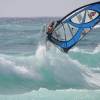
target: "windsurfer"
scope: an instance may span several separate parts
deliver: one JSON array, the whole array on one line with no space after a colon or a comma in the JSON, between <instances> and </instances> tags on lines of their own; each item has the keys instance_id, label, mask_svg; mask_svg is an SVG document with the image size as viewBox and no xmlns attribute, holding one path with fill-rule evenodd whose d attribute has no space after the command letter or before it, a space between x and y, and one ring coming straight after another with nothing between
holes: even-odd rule
<instances>
[{"instance_id":1,"label":"windsurfer","mask_svg":"<svg viewBox=\"0 0 100 100\"><path fill-rule=\"evenodd\" d=\"M46 35L47 33L47 40L50 40L53 33L54 27L54 21L52 22L48 25Z\"/></svg>"}]
</instances>

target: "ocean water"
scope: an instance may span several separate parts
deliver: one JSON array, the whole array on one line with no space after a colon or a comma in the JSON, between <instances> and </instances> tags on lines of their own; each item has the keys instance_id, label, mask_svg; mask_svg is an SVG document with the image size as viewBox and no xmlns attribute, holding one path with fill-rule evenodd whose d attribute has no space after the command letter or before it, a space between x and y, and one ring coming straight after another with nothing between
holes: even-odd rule
<instances>
[{"instance_id":1,"label":"ocean water","mask_svg":"<svg viewBox=\"0 0 100 100\"><path fill-rule=\"evenodd\" d=\"M50 21L58 19L59 18L0 18L0 100L100 100L100 26L99 24L81 41L74 47L70 50L68 54L63 53L51 44L49 48L47 50L45 43L45 35L43 32L43 26L50 22Z\"/></svg>"}]
</instances>

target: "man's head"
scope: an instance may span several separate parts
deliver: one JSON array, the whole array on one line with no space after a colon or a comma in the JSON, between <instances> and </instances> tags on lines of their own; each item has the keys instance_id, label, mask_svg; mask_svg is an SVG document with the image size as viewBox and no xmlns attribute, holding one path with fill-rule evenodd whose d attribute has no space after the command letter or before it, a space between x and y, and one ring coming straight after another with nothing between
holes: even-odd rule
<instances>
[{"instance_id":1,"label":"man's head","mask_svg":"<svg viewBox=\"0 0 100 100\"><path fill-rule=\"evenodd\" d=\"M50 25L50 27L53 27L55 23L53 20Z\"/></svg>"}]
</instances>

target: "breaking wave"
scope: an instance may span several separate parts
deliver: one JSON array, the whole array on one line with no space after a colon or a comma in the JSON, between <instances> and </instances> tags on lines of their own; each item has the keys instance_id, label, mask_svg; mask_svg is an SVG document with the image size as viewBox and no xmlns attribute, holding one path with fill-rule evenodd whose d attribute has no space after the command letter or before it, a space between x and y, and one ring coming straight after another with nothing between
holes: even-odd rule
<instances>
[{"instance_id":1,"label":"breaking wave","mask_svg":"<svg viewBox=\"0 0 100 100\"><path fill-rule=\"evenodd\" d=\"M0 54L0 92L1 94L16 93L22 93L34 90L37 90L41 88L46 88L52 90L71 89L69 88L76 89L100 89L100 73L97 72L90 69L88 65L81 63L81 61L74 59L73 60L73 55L75 56L76 52L74 55L73 53L71 54L64 54L55 48L54 47L51 49L47 50L45 46L42 46L40 44L34 55L13 55L8 55ZM75 52L77 51L73 51Z\"/></svg>"}]
</instances>

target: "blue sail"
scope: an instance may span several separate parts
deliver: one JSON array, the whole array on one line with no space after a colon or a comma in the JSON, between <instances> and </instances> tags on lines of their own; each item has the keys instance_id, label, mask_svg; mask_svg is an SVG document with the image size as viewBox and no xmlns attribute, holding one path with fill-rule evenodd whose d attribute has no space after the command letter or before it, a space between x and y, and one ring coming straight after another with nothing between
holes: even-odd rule
<instances>
[{"instance_id":1,"label":"blue sail","mask_svg":"<svg viewBox=\"0 0 100 100\"><path fill-rule=\"evenodd\" d=\"M57 23L53 32L54 33L58 34L55 37L55 35L52 36L51 41L52 43L56 45L62 49L66 52L76 44L77 44L77 42L81 40L87 33L91 31L91 29L100 22L100 2L95 2L97 3L93 3L79 8L73 11L64 17ZM57 36L58 35L58 38Z\"/></svg>"}]
</instances>

